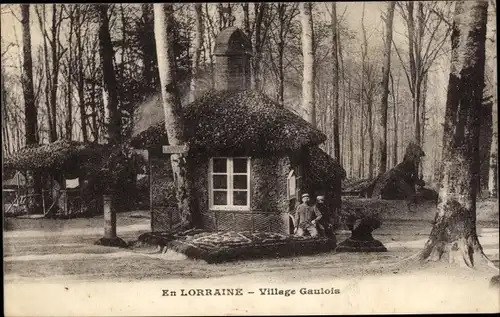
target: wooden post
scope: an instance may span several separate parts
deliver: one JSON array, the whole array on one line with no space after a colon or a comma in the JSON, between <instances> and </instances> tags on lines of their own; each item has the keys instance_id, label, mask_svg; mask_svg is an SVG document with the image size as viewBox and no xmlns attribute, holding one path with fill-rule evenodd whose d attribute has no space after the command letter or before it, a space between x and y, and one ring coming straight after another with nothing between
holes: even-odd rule
<instances>
[{"instance_id":1,"label":"wooden post","mask_svg":"<svg viewBox=\"0 0 500 317\"><path fill-rule=\"evenodd\" d=\"M111 212L112 204L112 195L108 194L104 194L103 196L103 200L104 206L103 204L104 214L104 237L107 238L116 238L116 214Z\"/></svg>"},{"instance_id":2,"label":"wooden post","mask_svg":"<svg viewBox=\"0 0 500 317\"><path fill-rule=\"evenodd\" d=\"M116 227L116 213L111 211L114 207L112 201L114 196L110 193L105 193L107 194L103 194L103 202L104 224L104 235L102 238L95 242L95 244L100 245L116 247L127 247L127 243L123 240L117 236Z\"/></svg>"}]
</instances>

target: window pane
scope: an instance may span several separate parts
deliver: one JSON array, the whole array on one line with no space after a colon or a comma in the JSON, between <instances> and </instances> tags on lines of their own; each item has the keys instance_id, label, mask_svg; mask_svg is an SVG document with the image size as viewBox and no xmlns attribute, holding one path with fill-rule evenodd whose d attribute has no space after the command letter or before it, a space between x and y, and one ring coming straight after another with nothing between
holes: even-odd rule
<instances>
[{"instance_id":1,"label":"window pane","mask_svg":"<svg viewBox=\"0 0 500 317\"><path fill-rule=\"evenodd\" d=\"M216 189L227 189L227 175L213 175L213 188Z\"/></svg>"},{"instance_id":2,"label":"window pane","mask_svg":"<svg viewBox=\"0 0 500 317\"><path fill-rule=\"evenodd\" d=\"M227 160L225 159L218 159L214 158L213 161L213 172L216 173L226 173L227 171Z\"/></svg>"},{"instance_id":3,"label":"window pane","mask_svg":"<svg viewBox=\"0 0 500 317\"><path fill-rule=\"evenodd\" d=\"M247 159L240 159L236 158L234 159L233 160L233 172L236 173L247 173Z\"/></svg>"},{"instance_id":4,"label":"window pane","mask_svg":"<svg viewBox=\"0 0 500 317\"><path fill-rule=\"evenodd\" d=\"M233 178L233 188L236 189L247 189L247 176L245 175L234 175Z\"/></svg>"},{"instance_id":5,"label":"window pane","mask_svg":"<svg viewBox=\"0 0 500 317\"><path fill-rule=\"evenodd\" d=\"M246 206L247 204L247 192L245 191L234 191L233 194L233 204L236 206Z\"/></svg>"},{"instance_id":6,"label":"window pane","mask_svg":"<svg viewBox=\"0 0 500 317\"><path fill-rule=\"evenodd\" d=\"M213 201L214 205L227 205L227 192L225 191L214 191L213 194Z\"/></svg>"}]
</instances>

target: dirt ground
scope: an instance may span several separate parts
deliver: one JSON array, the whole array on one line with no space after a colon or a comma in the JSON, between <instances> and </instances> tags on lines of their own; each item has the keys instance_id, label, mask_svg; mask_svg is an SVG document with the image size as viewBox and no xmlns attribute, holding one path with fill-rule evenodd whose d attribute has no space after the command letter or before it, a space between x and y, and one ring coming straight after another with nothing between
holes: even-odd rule
<instances>
[{"instance_id":1,"label":"dirt ground","mask_svg":"<svg viewBox=\"0 0 500 317\"><path fill-rule=\"evenodd\" d=\"M413 254L423 247L430 231L435 210L430 205L413 211L402 207L400 212L387 215L381 227L374 232L374 237L382 242L389 251L384 253L330 253L292 258L266 259L210 265L202 261L190 260L174 254L161 254L146 248L135 250L110 248L92 245L102 234L103 218L60 220L34 219L10 219L9 230L4 231L4 277L7 303L8 296L25 297L36 289L40 298L40 289L45 289L51 285L71 285L77 290L85 285L99 285L92 294L100 294L104 289L137 283L147 291L163 286L191 283L195 285L225 285L257 283L281 287L285 285L335 285L345 294L360 292L369 296L359 304L342 302L331 313L348 313L385 305L380 309L374 308L373 312L413 312L416 308L419 312L456 311L499 311L498 292L492 294L488 287L489 278L496 274L494 270L487 268L472 269L451 267L446 264L401 264L400 260ZM493 202L482 202L478 211L478 234L486 254L498 265L499 255L499 230L497 205ZM118 214L118 235L127 241L133 241L142 233L150 230L146 211ZM370 307L369 292L383 292L396 288L386 296L401 296L402 292L432 298L414 308L405 300L399 305L395 299L382 305L378 300ZM42 301L38 310L11 310L12 314L37 315L50 315L71 314L71 307L55 311L48 311ZM248 307L247 311L229 310L231 314L250 312L259 313L261 305ZM130 294L131 290L122 287L123 296L131 296L130 302L139 300ZM348 237L348 232L337 232L337 238L339 242ZM85 310L85 315L105 314L101 311ZM304 313L312 313L318 306L313 306ZM149 310L149 315L162 313ZM114 309L112 313L120 315L119 310ZM129 314L141 314L132 309ZM300 313L300 306L293 313ZM58 294L61 290L49 290ZM63 291L60 296L69 296ZM460 288L465 294L457 293ZM352 285L355 280L358 286Z\"/></svg>"}]
</instances>

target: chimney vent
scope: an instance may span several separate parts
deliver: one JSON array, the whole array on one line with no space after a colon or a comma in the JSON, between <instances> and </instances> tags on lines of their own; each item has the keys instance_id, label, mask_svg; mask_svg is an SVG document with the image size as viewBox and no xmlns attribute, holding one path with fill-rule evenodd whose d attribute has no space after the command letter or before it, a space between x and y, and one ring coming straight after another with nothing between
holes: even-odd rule
<instances>
[{"instance_id":1,"label":"chimney vent","mask_svg":"<svg viewBox=\"0 0 500 317\"><path fill-rule=\"evenodd\" d=\"M251 85L250 68L250 60L252 52L252 44L246 35L239 29L235 27L230 27L221 31L217 37L215 42L214 55L216 56L215 63L215 88L218 90L242 90L249 89Z\"/></svg>"}]
</instances>

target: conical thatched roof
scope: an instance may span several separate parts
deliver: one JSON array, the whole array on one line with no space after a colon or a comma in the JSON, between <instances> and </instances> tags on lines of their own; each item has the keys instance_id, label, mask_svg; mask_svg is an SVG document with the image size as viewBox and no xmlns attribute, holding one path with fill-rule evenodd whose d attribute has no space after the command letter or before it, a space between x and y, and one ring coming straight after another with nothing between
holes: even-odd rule
<instances>
[{"instance_id":1,"label":"conical thatched roof","mask_svg":"<svg viewBox=\"0 0 500 317\"><path fill-rule=\"evenodd\" d=\"M53 169L62 170L68 168L76 168L89 161L98 158L103 151L105 146L100 144L96 144L84 143L76 141L62 140L48 144L28 146L20 150L5 158L4 157L3 166L4 168L20 170Z\"/></svg>"},{"instance_id":2,"label":"conical thatched roof","mask_svg":"<svg viewBox=\"0 0 500 317\"><path fill-rule=\"evenodd\" d=\"M198 99L184 107L184 116L190 148L195 151L209 153L243 150L247 153L255 153L268 154L298 150L305 146L312 146L320 144L326 140L326 136L303 119L274 101L260 92L246 90L234 91L212 91L205 93ZM163 113L161 109L161 101L158 96L155 102L149 102L150 109L142 109L144 116L150 116L146 118L140 118L133 135L132 145L138 148L146 149L168 144L167 136L164 128Z\"/></svg>"}]
</instances>

